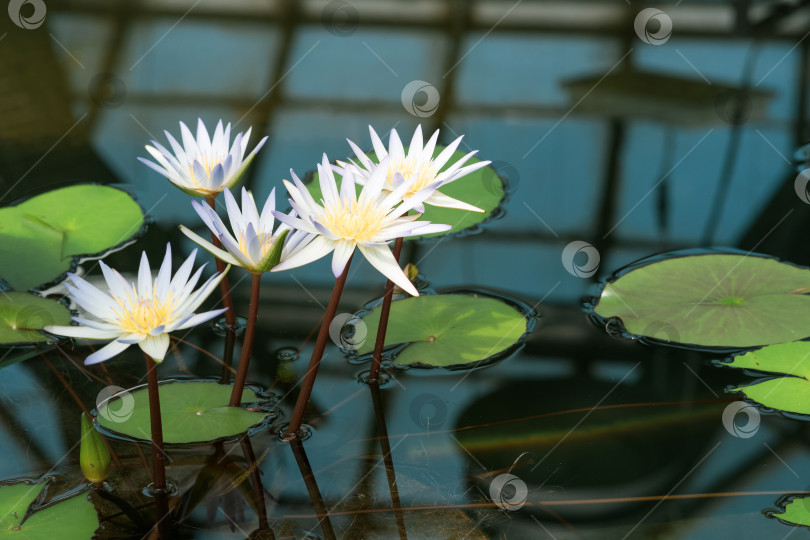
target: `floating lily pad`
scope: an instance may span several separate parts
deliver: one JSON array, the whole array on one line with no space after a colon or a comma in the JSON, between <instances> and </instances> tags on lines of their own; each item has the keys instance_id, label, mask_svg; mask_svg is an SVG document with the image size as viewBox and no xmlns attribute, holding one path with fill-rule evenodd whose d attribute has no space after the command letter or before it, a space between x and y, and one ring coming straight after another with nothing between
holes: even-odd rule
<instances>
[{"instance_id":1,"label":"floating lily pad","mask_svg":"<svg viewBox=\"0 0 810 540\"><path fill-rule=\"evenodd\" d=\"M13 344L46 342L51 340L39 331L46 325L66 325L70 324L71 317L68 309L58 302L28 293L20 292L7 292L0 294L0 344L6 345Z\"/></svg>"},{"instance_id":2,"label":"floating lily pad","mask_svg":"<svg viewBox=\"0 0 810 540\"><path fill-rule=\"evenodd\" d=\"M86 540L91 539L99 525L96 510L85 494L78 494L69 498L52 502L46 505L42 505L46 490L47 482L33 484L23 482L0 486L0 537L23 540Z\"/></svg>"},{"instance_id":3,"label":"floating lily pad","mask_svg":"<svg viewBox=\"0 0 810 540\"><path fill-rule=\"evenodd\" d=\"M810 497L798 497L792 496L783 501L780 505L782 512L776 512L770 511L766 514L770 517L776 518L785 523L802 526L810 527Z\"/></svg>"},{"instance_id":4,"label":"floating lily pad","mask_svg":"<svg viewBox=\"0 0 810 540\"><path fill-rule=\"evenodd\" d=\"M475 226L490 218L502 203L505 195L503 182L497 173L491 166L486 166L442 187L439 191L444 194L482 209L484 213L425 205L425 212L420 219L434 223L453 225L449 231L426 235L420 238L426 238L455 233ZM308 189L315 200L319 201L322 197L318 176L316 172L313 181L307 184ZM447 168L468 152L459 150L454 153L442 170ZM477 163L483 161L472 156L464 165ZM434 152L434 157L438 156L445 147L437 146ZM377 163L375 152L368 152L368 157ZM358 194L363 187L357 186Z\"/></svg>"},{"instance_id":5,"label":"floating lily pad","mask_svg":"<svg viewBox=\"0 0 810 540\"><path fill-rule=\"evenodd\" d=\"M164 442L168 444L179 444L208 443L215 440L233 438L273 418L275 413L228 406L232 386L219 384L213 381L167 381L159 384L159 391ZM151 440L151 426L147 385L143 385L118 394L96 412L96 420L103 433L143 442ZM242 403L256 403L268 399L245 387L242 396Z\"/></svg>"},{"instance_id":6,"label":"floating lily pad","mask_svg":"<svg viewBox=\"0 0 810 540\"><path fill-rule=\"evenodd\" d=\"M761 256L737 254L706 254L665 259L632 269L605 285L594 311L601 318L619 317L629 335L655 338L662 328L666 329L667 341L694 346L731 348L738 349L796 341L810 336L810 296L803 294L810 289L810 270Z\"/></svg>"},{"instance_id":7,"label":"floating lily pad","mask_svg":"<svg viewBox=\"0 0 810 540\"><path fill-rule=\"evenodd\" d=\"M765 407L796 414L810 415L810 342L795 342L768 346L735 356L722 364L731 367L785 376L759 379L748 385L732 388L731 391L742 393L749 399Z\"/></svg>"},{"instance_id":8,"label":"floating lily pad","mask_svg":"<svg viewBox=\"0 0 810 540\"><path fill-rule=\"evenodd\" d=\"M54 280L61 274L69 270L74 256L100 254L125 242L142 228L144 219L139 205L125 192L111 187L95 185L77 185L48 192L30 199L18 205L0 209L0 275L12 288L20 290L32 288Z\"/></svg>"},{"instance_id":9,"label":"floating lily pad","mask_svg":"<svg viewBox=\"0 0 810 540\"><path fill-rule=\"evenodd\" d=\"M385 345L409 344L396 355L395 364L400 365L431 367L465 367L488 359L516 346L527 331L528 321L525 315L512 306L495 298L456 294L442 294L407 298L392 303ZM368 337L359 349L358 355L372 352L379 322L379 307L363 317Z\"/></svg>"}]
</instances>

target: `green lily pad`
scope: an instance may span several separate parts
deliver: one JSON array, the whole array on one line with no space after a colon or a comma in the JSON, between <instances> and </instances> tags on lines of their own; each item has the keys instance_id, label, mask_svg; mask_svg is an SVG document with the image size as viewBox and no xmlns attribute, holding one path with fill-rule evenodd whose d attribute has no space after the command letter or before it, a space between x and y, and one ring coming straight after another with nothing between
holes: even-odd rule
<instances>
[{"instance_id":1,"label":"green lily pad","mask_svg":"<svg viewBox=\"0 0 810 540\"><path fill-rule=\"evenodd\" d=\"M725 365L736 368L754 370L771 374L786 375L782 377L764 378L755 381L751 384L729 389L740 393L750 400L768 408L801 415L810 415L810 342L795 342L769 346L732 357Z\"/></svg>"},{"instance_id":2,"label":"green lily pad","mask_svg":"<svg viewBox=\"0 0 810 540\"><path fill-rule=\"evenodd\" d=\"M527 331L528 323L526 316L510 305L494 298L457 294L443 294L406 298L392 303L385 345L408 344L396 357L394 364L401 365L439 367L467 366L490 358L514 346ZM357 350L358 355L372 352L379 322L379 307L362 318L366 325L368 338Z\"/></svg>"},{"instance_id":3,"label":"green lily pad","mask_svg":"<svg viewBox=\"0 0 810 540\"><path fill-rule=\"evenodd\" d=\"M46 325L69 325L71 320L70 312L66 307L58 302L28 293L12 292L0 293L0 344L4 345L13 344L47 342L51 340L39 331Z\"/></svg>"},{"instance_id":4,"label":"green lily pad","mask_svg":"<svg viewBox=\"0 0 810 540\"><path fill-rule=\"evenodd\" d=\"M4 538L24 540L52 540L56 538L63 540L87 540L92 537L99 525L96 510L85 494L81 494L47 504L42 505L46 490L47 482L37 484L19 483L0 486L0 524L0 535Z\"/></svg>"},{"instance_id":5,"label":"green lily pad","mask_svg":"<svg viewBox=\"0 0 810 540\"><path fill-rule=\"evenodd\" d=\"M140 230L144 222L143 214L138 204L124 191L107 186L91 185L76 185L48 192L30 199L18 205L0 209L0 276L13 288L19 290L29 289L54 280L69 269L75 256L100 254L125 242Z\"/></svg>"},{"instance_id":6,"label":"green lily pad","mask_svg":"<svg viewBox=\"0 0 810 540\"><path fill-rule=\"evenodd\" d=\"M159 384L159 392L164 444L181 444L208 443L215 440L233 438L273 417L274 413L228 406L232 386L219 384L213 381L167 381ZM104 433L143 442L151 440L151 425L147 385L143 385L118 394L98 410L96 420ZM242 403L253 403L266 400L250 388L245 388L242 395Z\"/></svg>"},{"instance_id":7,"label":"green lily pad","mask_svg":"<svg viewBox=\"0 0 810 540\"><path fill-rule=\"evenodd\" d=\"M615 317L620 319L629 334L654 338L662 328L666 328L668 341L703 347L744 348L796 341L810 336L810 296L804 294L810 287L810 270L761 256L734 254L705 254L665 259L635 268L606 284L594 309L595 314L605 319Z\"/></svg>"},{"instance_id":8,"label":"green lily pad","mask_svg":"<svg viewBox=\"0 0 810 540\"><path fill-rule=\"evenodd\" d=\"M491 166L486 166L442 187L439 191L446 195L483 209L484 213L425 205L425 212L420 219L438 224L448 224L453 227L449 230L444 232L425 235L419 238L429 238L458 232L478 225L490 218L493 213L500 205L505 195L503 184L497 173ZM319 201L322 197L318 176L315 172L313 180L306 185L314 200ZM442 169L443 170L463 156L468 152L457 150ZM473 164L482 161L473 156L465 164ZM434 157L438 156L445 147L437 146L434 152ZM368 157L377 163L375 152L368 152ZM363 187L357 186L358 195Z\"/></svg>"},{"instance_id":9,"label":"green lily pad","mask_svg":"<svg viewBox=\"0 0 810 540\"><path fill-rule=\"evenodd\" d=\"M795 525L810 527L810 497L791 497L784 505L781 512L776 512L770 511L767 515L778 519L784 522Z\"/></svg>"}]
</instances>

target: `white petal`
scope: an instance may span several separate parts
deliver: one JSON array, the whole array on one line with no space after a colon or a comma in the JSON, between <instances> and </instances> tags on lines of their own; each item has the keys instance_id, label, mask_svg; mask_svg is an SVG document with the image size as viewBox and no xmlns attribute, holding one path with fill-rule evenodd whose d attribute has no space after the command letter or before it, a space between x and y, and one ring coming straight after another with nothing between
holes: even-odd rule
<instances>
[{"instance_id":1,"label":"white petal","mask_svg":"<svg viewBox=\"0 0 810 540\"><path fill-rule=\"evenodd\" d=\"M453 198L437 191L434 191L429 197L424 200L424 204L441 207L484 213L484 210L475 206Z\"/></svg>"},{"instance_id":2,"label":"white petal","mask_svg":"<svg viewBox=\"0 0 810 540\"><path fill-rule=\"evenodd\" d=\"M217 258L229 264L233 264L239 266L241 266L232 255L222 249L218 248L189 229L181 225L180 230L193 241L202 247ZM172 283L172 288L175 288L175 282Z\"/></svg>"},{"instance_id":3,"label":"white petal","mask_svg":"<svg viewBox=\"0 0 810 540\"><path fill-rule=\"evenodd\" d=\"M356 244L354 242L338 241L335 248L332 261L332 272L337 279L343 272L349 259L354 252Z\"/></svg>"},{"instance_id":4,"label":"white petal","mask_svg":"<svg viewBox=\"0 0 810 540\"><path fill-rule=\"evenodd\" d=\"M381 246L373 247L358 245L358 248L368 261L374 267L403 290L414 296L419 296L418 292L414 286L403 272L388 246Z\"/></svg>"},{"instance_id":5,"label":"white petal","mask_svg":"<svg viewBox=\"0 0 810 540\"><path fill-rule=\"evenodd\" d=\"M138 274L138 296L144 298L151 298L152 294L153 284L150 266L149 265L147 256L144 250L142 254Z\"/></svg>"},{"instance_id":6,"label":"white petal","mask_svg":"<svg viewBox=\"0 0 810 540\"><path fill-rule=\"evenodd\" d=\"M388 153L385 147L377 134L374 130L372 126L369 126L370 134L374 150L377 156L378 160L381 160L388 155Z\"/></svg>"},{"instance_id":7,"label":"white petal","mask_svg":"<svg viewBox=\"0 0 810 540\"><path fill-rule=\"evenodd\" d=\"M87 357L84 362L85 365L90 365L99 363L115 356L119 354L129 347L129 344L118 342L120 341L112 341L107 345L98 350Z\"/></svg>"},{"instance_id":8,"label":"white petal","mask_svg":"<svg viewBox=\"0 0 810 540\"><path fill-rule=\"evenodd\" d=\"M163 263L162 263L155 281L155 291L158 298L165 299L170 289L172 265L171 258L171 244L167 243L166 252Z\"/></svg>"},{"instance_id":9,"label":"white petal","mask_svg":"<svg viewBox=\"0 0 810 540\"><path fill-rule=\"evenodd\" d=\"M170 343L169 335L165 333L157 336L150 336L146 338L137 345L148 355L157 362L161 362L164 358Z\"/></svg>"},{"instance_id":10,"label":"white petal","mask_svg":"<svg viewBox=\"0 0 810 540\"><path fill-rule=\"evenodd\" d=\"M297 251L278 265L271 269L271 272L281 271L302 266L319 259L328 254L336 248L337 241L333 241L321 236L316 236L311 242Z\"/></svg>"},{"instance_id":11,"label":"white petal","mask_svg":"<svg viewBox=\"0 0 810 540\"><path fill-rule=\"evenodd\" d=\"M184 330L196 326L214 318L223 313L227 310L227 307L215 310L196 314L187 319L180 325L171 330Z\"/></svg>"},{"instance_id":12,"label":"white petal","mask_svg":"<svg viewBox=\"0 0 810 540\"><path fill-rule=\"evenodd\" d=\"M111 330L101 330L84 326L53 326L49 325L42 328L47 332L60 336L93 339L107 340L115 338L119 336L122 332Z\"/></svg>"}]
</instances>

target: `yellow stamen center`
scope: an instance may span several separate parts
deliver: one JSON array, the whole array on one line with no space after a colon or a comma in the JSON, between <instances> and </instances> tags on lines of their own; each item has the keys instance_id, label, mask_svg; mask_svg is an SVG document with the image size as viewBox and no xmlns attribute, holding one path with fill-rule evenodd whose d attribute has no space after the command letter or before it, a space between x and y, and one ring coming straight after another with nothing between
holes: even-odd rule
<instances>
[{"instance_id":1,"label":"yellow stamen center","mask_svg":"<svg viewBox=\"0 0 810 540\"><path fill-rule=\"evenodd\" d=\"M190 161L188 165L190 178L196 187L200 188L204 187L200 184L200 180L208 180L206 179L197 179L195 175L193 164L195 160L199 162L208 177L210 177L211 173L216 166L224 161L227 156L223 156L208 154L210 155L199 155Z\"/></svg>"},{"instance_id":2,"label":"yellow stamen center","mask_svg":"<svg viewBox=\"0 0 810 540\"><path fill-rule=\"evenodd\" d=\"M117 320L112 321L120 326L122 330L137 334L147 334L156 327L169 324L176 319L175 301L171 292L164 299L156 298L153 293L153 298L139 298L134 301L130 298L122 299L113 297L121 310L116 311Z\"/></svg>"},{"instance_id":3,"label":"yellow stamen center","mask_svg":"<svg viewBox=\"0 0 810 540\"><path fill-rule=\"evenodd\" d=\"M435 180L436 174L432 160L428 161L421 160L417 162L412 158L408 157L403 160L392 161L389 167L387 175L387 182L389 189L393 190L393 178L396 173L401 174L406 181L416 176L416 180L402 198L407 198L424 188Z\"/></svg>"},{"instance_id":4,"label":"yellow stamen center","mask_svg":"<svg viewBox=\"0 0 810 540\"><path fill-rule=\"evenodd\" d=\"M272 233L267 232L257 233L257 236L261 246L260 259L262 259L273 249L273 238ZM245 232L243 231L238 234L238 247L240 251L247 256L251 256L248 250L248 246ZM261 261L255 261L257 264Z\"/></svg>"},{"instance_id":5,"label":"yellow stamen center","mask_svg":"<svg viewBox=\"0 0 810 540\"><path fill-rule=\"evenodd\" d=\"M383 221L388 212L373 201L368 201L361 206L353 199L342 199L339 204L325 207L323 218L320 223L333 234L346 240L353 240L359 242L369 242L380 233L383 227Z\"/></svg>"}]
</instances>

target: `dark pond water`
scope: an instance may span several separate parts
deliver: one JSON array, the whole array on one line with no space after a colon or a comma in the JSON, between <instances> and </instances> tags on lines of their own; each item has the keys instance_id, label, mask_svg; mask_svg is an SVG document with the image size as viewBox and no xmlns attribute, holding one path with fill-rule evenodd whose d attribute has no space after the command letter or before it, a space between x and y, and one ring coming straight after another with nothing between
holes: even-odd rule
<instances>
[{"instance_id":1,"label":"dark pond water","mask_svg":"<svg viewBox=\"0 0 810 540\"><path fill-rule=\"evenodd\" d=\"M357 381L367 365L353 363L330 341L306 419L313 435L299 445L279 441L276 430L289 418L332 284L328 258L303 269L265 276L250 380L278 397L281 418L243 443L167 451L168 475L181 501L203 474L212 486L174 531L174 538L243 539L260 528L253 471L259 470L267 520L276 538L333 538L780 539L808 534L764 515L785 495L810 490L810 456L807 422L765 412L724 425L724 411L735 398L725 388L751 379L710 363L722 355L648 346L609 335L584 315L581 301L617 268L659 251L726 246L810 264L806 238L810 198L796 190L794 151L807 141L808 10L774 10L770 2L677 2L657 6L672 23L671 36L660 18L634 29L642 5L617 2L233 2L48 2L44 24L28 29L0 16L0 204L6 205L54 187L87 181L119 186L134 194L152 222L137 243L106 258L111 266L134 273L142 249L156 261L169 239L181 256L194 246L176 230L179 224L199 225L188 198L135 160L149 140L177 130L177 122L227 120L271 137L244 181L262 199L294 169L302 177L324 153L337 160L351 154L345 138L368 143L367 126L409 134L419 122L447 145L457 133L509 182L511 192L502 217L486 224L478 234L406 245L402 260L413 262L432 287L478 287L520 298L541 315L523 348L501 362L473 371L390 370L391 381L376 390ZM98 366L80 367L88 348L67 346L1 369L0 385L0 479L56 477L49 493L64 493L84 483L78 467L79 416L106 387L142 385L143 359L135 349ZM159 368L160 378L221 376L222 338L203 326L184 336ZM108 481L116 494L138 509L149 504L140 491L149 483L149 448L113 441L117 458ZM380 275L357 256L338 312L352 314L383 293ZM98 538L143 538L148 531L137 528L113 503L93 495L103 525ZM247 314L249 279L237 268L231 274L238 314Z\"/></svg>"}]
</instances>

